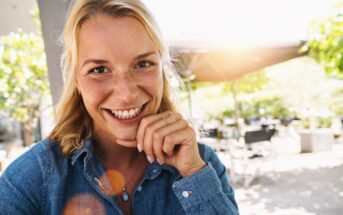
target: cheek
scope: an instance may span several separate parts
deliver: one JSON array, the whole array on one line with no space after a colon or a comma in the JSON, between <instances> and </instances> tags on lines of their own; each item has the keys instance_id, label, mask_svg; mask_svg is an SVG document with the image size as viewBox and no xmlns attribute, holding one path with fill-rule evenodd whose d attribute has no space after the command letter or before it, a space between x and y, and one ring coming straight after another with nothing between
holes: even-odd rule
<instances>
[{"instance_id":1,"label":"cheek","mask_svg":"<svg viewBox=\"0 0 343 215\"><path fill-rule=\"evenodd\" d=\"M147 87L149 92L152 97L157 97L155 98L161 99L162 98L163 90L163 81L162 72L158 72L157 74L151 74L150 76L146 76L145 84L146 83L147 83Z\"/></svg>"},{"instance_id":2,"label":"cheek","mask_svg":"<svg viewBox=\"0 0 343 215\"><path fill-rule=\"evenodd\" d=\"M96 106L100 103L104 96L104 89L101 88L101 85L98 84L93 81L85 79L80 79L82 80L78 80L79 86L82 96L84 103L87 109L88 110L96 108Z\"/></svg>"}]
</instances>

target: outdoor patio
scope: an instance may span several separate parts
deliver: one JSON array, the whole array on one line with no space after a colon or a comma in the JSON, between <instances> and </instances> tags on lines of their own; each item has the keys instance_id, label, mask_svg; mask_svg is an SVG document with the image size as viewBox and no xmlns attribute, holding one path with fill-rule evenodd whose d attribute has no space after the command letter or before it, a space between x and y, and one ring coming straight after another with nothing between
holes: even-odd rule
<instances>
[{"instance_id":1,"label":"outdoor patio","mask_svg":"<svg viewBox=\"0 0 343 215\"><path fill-rule=\"evenodd\" d=\"M247 215L262 214L285 215L312 215L316 214L337 215L343 213L343 178L343 143L335 143L331 151L308 153L301 153L281 154L277 156L275 173L264 173L253 181L248 188L239 183L234 184L235 191L241 214Z\"/></svg>"}]
</instances>

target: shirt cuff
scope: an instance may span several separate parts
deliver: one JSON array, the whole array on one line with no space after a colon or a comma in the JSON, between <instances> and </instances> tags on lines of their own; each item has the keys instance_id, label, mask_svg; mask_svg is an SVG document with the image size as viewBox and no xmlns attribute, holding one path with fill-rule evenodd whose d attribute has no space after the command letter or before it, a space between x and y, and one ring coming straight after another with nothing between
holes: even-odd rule
<instances>
[{"instance_id":1,"label":"shirt cuff","mask_svg":"<svg viewBox=\"0 0 343 215\"><path fill-rule=\"evenodd\" d=\"M221 192L221 184L217 175L214 169L210 163L206 163L207 165L203 168L197 172L192 175L183 178L173 183L172 187L184 210L186 210L192 207L210 199L215 195Z\"/></svg>"}]
</instances>

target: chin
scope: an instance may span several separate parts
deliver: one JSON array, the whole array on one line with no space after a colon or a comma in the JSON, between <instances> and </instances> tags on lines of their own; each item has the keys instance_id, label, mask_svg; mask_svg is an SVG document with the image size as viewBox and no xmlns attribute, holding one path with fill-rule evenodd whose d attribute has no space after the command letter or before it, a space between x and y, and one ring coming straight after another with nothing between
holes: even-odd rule
<instances>
[{"instance_id":1,"label":"chin","mask_svg":"<svg viewBox=\"0 0 343 215\"><path fill-rule=\"evenodd\" d=\"M137 148L137 144L136 140L121 139L117 139L117 144L124 147L131 148Z\"/></svg>"},{"instance_id":2,"label":"chin","mask_svg":"<svg viewBox=\"0 0 343 215\"><path fill-rule=\"evenodd\" d=\"M137 129L136 128L134 132L122 131L118 136L118 134L116 135L114 134L117 144L122 146L132 148L136 148L137 146L137 142L136 137L137 133Z\"/></svg>"}]
</instances>

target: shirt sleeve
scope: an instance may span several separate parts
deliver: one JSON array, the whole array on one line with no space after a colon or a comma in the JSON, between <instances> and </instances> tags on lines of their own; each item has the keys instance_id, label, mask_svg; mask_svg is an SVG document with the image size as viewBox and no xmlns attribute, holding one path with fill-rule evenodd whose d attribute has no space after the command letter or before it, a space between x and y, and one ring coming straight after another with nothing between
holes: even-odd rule
<instances>
[{"instance_id":1,"label":"shirt sleeve","mask_svg":"<svg viewBox=\"0 0 343 215\"><path fill-rule=\"evenodd\" d=\"M202 169L190 176L181 179L173 183L173 189L186 214L206 215L219 214L223 214L234 215L239 214L237 204L234 197L234 192L228 181L225 167L212 149L207 149L208 155L208 159L205 159L207 165Z\"/></svg>"},{"instance_id":2,"label":"shirt sleeve","mask_svg":"<svg viewBox=\"0 0 343 215\"><path fill-rule=\"evenodd\" d=\"M20 215L39 214L39 210L37 204L39 202L42 184L42 179L40 174L36 172L40 172L39 167L37 163L37 159L34 159L33 154L29 151L20 157L11 164L0 177L0 202L1 214L13 214Z\"/></svg>"}]
</instances>

